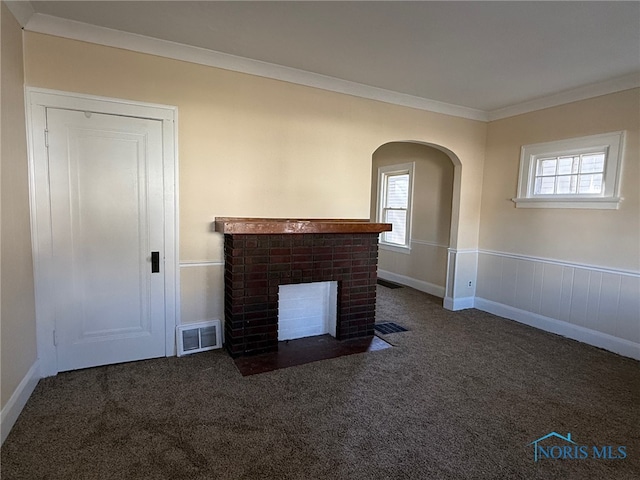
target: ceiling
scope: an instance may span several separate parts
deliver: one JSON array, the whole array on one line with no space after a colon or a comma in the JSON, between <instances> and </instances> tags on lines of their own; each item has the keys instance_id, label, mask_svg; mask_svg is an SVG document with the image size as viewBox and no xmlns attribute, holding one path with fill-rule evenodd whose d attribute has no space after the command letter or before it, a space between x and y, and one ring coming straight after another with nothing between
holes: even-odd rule
<instances>
[{"instance_id":1,"label":"ceiling","mask_svg":"<svg viewBox=\"0 0 640 480\"><path fill-rule=\"evenodd\" d=\"M374 2L210 1L206 2L176 1L109 2L97 1L31 1L26 30L34 20L61 18L225 53L419 98L490 112L594 84L637 75L640 71L640 2L456 2Z\"/></svg>"}]
</instances>

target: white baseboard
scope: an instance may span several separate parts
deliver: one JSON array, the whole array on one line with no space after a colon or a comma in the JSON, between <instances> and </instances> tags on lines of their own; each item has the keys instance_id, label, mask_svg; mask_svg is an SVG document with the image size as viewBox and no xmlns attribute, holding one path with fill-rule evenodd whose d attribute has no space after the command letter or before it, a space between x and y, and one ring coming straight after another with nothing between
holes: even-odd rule
<instances>
[{"instance_id":1,"label":"white baseboard","mask_svg":"<svg viewBox=\"0 0 640 480\"><path fill-rule=\"evenodd\" d=\"M462 297L460 298L444 297L443 307L448 310L455 311L467 309L474 308L475 304L475 297Z\"/></svg>"},{"instance_id":2,"label":"white baseboard","mask_svg":"<svg viewBox=\"0 0 640 480\"><path fill-rule=\"evenodd\" d=\"M38 383L40 379L39 362L36 360L16 389L6 404L2 409L0 413L0 446L4 442Z\"/></svg>"},{"instance_id":3,"label":"white baseboard","mask_svg":"<svg viewBox=\"0 0 640 480\"><path fill-rule=\"evenodd\" d=\"M442 298L444 297L445 291L444 287L402 275L382 270L378 270L378 277L382 279L408 286L420 291Z\"/></svg>"},{"instance_id":4,"label":"white baseboard","mask_svg":"<svg viewBox=\"0 0 640 480\"><path fill-rule=\"evenodd\" d=\"M481 298L475 297L475 308L546 331L560 335L622 355L633 359L640 360L640 345L631 341L562 321L523 310Z\"/></svg>"}]
</instances>

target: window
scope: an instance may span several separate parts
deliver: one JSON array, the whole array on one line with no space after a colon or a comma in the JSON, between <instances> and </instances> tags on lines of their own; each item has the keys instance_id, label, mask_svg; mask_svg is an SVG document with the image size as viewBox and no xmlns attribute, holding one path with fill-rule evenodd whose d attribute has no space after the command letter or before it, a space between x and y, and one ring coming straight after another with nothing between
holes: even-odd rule
<instances>
[{"instance_id":1,"label":"window","mask_svg":"<svg viewBox=\"0 0 640 480\"><path fill-rule=\"evenodd\" d=\"M622 132L612 133L523 146L521 154L520 175L518 187L518 197L513 199L518 208L582 208L617 209L621 200L619 195L622 149L624 136Z\"/></svg>"},{"instance_id":2,"label":"window","mask_svg":"<svg viewBox=\"0 0 640 480\"><path fill-rule=\"evenodd\" d=\"M404 249L410 249L410 232L412 189L414 167L413 163L381 167L378 172L378 221L385 223L392 223L392 232L382 232L380 240L382 245Z\"/></svg>"},{"instance_id":3,"label":"window","mask_svg":"<svg viewBox=\"0 0 640 480\"><path fill-rule=\"evenodd\" d=\"M538 159L536 163L536 169L534 187L534 195L551 195L598 194L602 192L605 158L605 152L600 151L580 155Z\"/></svg>"}]
</instances>

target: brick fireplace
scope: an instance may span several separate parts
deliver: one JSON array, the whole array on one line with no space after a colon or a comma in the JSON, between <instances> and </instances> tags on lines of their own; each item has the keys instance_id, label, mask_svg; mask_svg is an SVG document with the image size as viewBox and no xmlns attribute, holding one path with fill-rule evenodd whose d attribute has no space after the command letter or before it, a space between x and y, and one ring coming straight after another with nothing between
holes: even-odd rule
<instances>
[{"instance_id":1,"label":"brick fireplace","mask_svg":"<svg viewBox=\"0 0 640 480\"><path fill-rule=\"evenodd\" d=\"M337 299L336 339L341 340L370 336L374 333L379 232L392 230L390 224L371 223L367 220L294 220L272 219L216 218L214 230L224 234L225 277L225 346L232 357L278 351L278 293L280 285L315 282L336 281L338 285Z\"/></svg>"}]
</instances>

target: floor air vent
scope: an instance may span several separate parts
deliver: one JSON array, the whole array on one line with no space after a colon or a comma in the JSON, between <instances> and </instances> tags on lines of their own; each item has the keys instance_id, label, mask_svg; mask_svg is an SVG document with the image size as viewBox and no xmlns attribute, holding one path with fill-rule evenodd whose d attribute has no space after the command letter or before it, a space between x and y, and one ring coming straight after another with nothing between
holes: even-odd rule
<instances>
[{"instance_id":1,"label":"floor air vent","mask_svg":"<svg viewBox=\"0 0 640 480\"><path fill-rule=\"evenodd\" d=\"M400 332L409 331L407 329L393 322L388 322L384 323L374 324L374 330L379 333L383 334L387 334Z\"/></svg>"},{"instance_id":2,"label":"floor air vent","mask_svg":"<svg viewBox=\"0 0 640 480\"><path fill-rule=\"evenodd\" d=\"M222 344L221 329L220 320L214 320L206 322L196 323L181 325L177 327L178 335L177 334L178 344L178 356L220 348Z\"/></svg>"},{"instance_id":3,"label":"floor air vent","mask_svg":"<svg viewBox=\"0 0 640 480\"><path fill-rule=\"evenodd\" d=\"M378 278L377 280L377 284L384 286L391 289L395 289L402 288L403 286L394 282Z\"/></svg>"}]
</instances>

